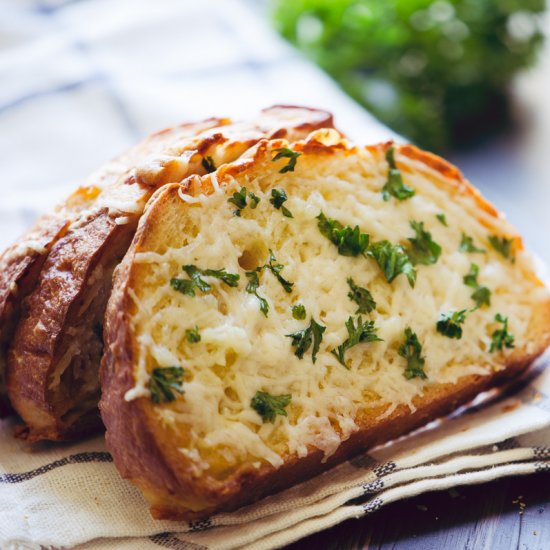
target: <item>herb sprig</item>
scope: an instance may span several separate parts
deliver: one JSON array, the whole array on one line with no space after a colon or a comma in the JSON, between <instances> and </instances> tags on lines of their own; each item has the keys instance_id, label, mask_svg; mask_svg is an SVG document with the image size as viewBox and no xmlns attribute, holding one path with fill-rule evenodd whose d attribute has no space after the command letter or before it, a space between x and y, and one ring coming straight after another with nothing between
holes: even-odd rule
<instances>
[{"instance_id":1,"label":"herb sprig","mask_svg":"<svg viewBox=\"0 0 550 550\"><path fill-rule=\"evenodd\" d=\"M453 339L461 339L463 334L463 329L461 325L464 323L467 317L467 308L462 310L453 312L442 313L436 324L436 328L439 333Z\"/></svg>"},{"instance_id":2,"label":"herb sprig","mask_svg":"<svg viewBox=\"0 0 550 550\"><path fill-rule=\"evenodd\" d=\"M282 174L289 172L294 171L296 166L297 159L302 153L284 147L273 150L277 153L272 159L273 162L286 158L289 159L287 164L283 168L278 171Z\"/></svg>"},{"instance_id":3,"label":"herb sprig","mask_svg":"<svg viewBox=\"0 0 550 550\"><path fill-rule=\"evenodd\" d=\"M514 348L514 341L515 337L512 333L508 332L508 318L503 316L498 312L495 317L495 321L502 324L502 328L494 331L491 337L492 340L491 345L489 350L491 353L497 350L501 350L504 348Z\"/></svg>"},{"instance_id":4,"label":"herb sprig","mask_svg":"<svg viewBox=\"0 0 550 550\"><path fill-rule=\"evenodd\" d=\"M510 260L513 262L515 259L513 253L513 248L514 238L499 237L495 236L490 236L488 240L492 247L496 251L500 254L505 258Z\"/></svg>"},{"instance_id":5,"label":"herb sprig","mask_svg":"<svg viewBox=\"0 0 550 550\"><path fill-rule=\"evenodd\" d=\"M318 223L318 227L322 235L332 242L338 249L339 254L346 256L350 256L354 257L360 255L365 256L369 243L370 238L368 234L362 233L357 225L353 228L350 226L345 226L338 220L327 218L322 211L317 217Z\"/></svg>"},{"instance_id":6,"label":"herb sprig","mask_svg":"<svg viewBox=\"0 0 550 550\"><path fill-rule=\"evenodd\" d=\"M410 245L407 251L409 257L412 264L416 265L420 264L425 265L435 264L441 255L442 250L441 246L432 239L432 235L424 229L424 222L411 221L410 224L411 228L415 231L416 236L412 238L408 238Z\"/></svg>"},{"instance_id":7,"label":"herb sprig","mask_svg":"<svg viewBox=\"0 0 550 550\"><path fill-rule=\"evenodd\" d=\"M350 368L345 359L346 352L351 348L361 343L365 343L377 341L382 341L382 339L377 336L376 331L378 330L373 321L365 321L364 323L361 315L355 320L350 316L345 324L348 334L348 338L339 346L335 349L331 350L331 354L337 359L339 363L349 370Z\"/></svg>"},{"instance_id":8,"label":"herb sprig","mask_svg":"<svg viewBox=\"0 0 550 550\"><path fill-rule=\"evenodd\" d=\"M326 329L326 327L316 322L312 317L310 321L310 325L304 329L287 335L286 336L292 339L291 345L295 348L294 354L300 359L302 359L305 353L312 347L312 362L315 363L318 351L319 351L323 335Z\"/></svg>"},{"instance_id":9,"label":"herb sprig","mask_svg":"<svg viewBox=\"0 0 550 550\"><path fill-rule=\"evenodd\" d=\"M170 284L173 289L193 298L196 294L196 288L205 293L211 291L211 285L202 278L204 276L213 277L218 279L230 287L237 287L240 276L237 274L228 273L224 268L220 269L201 269L193 265L183 265L182 270L188 275L189 279L172 278Z\"/></svg>"},{"instance_id":10,"label":"herb sprig","mask_svg":"<svg viewBox=\"0 0 550 550\"><path fill-rule=\"evenodd\" d=\"M246 187L242 187L238 192L234 192L232 196L226 201L233 204L238 208L234 212L234 216L241 216L241 211L248 205L247 198L250 198L250 208L255 209L260 201L261 199L252 192L247 192Z\"/></svg>"},{"instance_id":11,"label":"herb sprig","mask_svg":"<svg viewBox=\"0 0 550 550\"><path fill-rule=\"evenodd\" d=\"M475 245L472 237L467 235L463 232L461 237L461 241L459 247L459 251L465 253L486 253L486 250L480 248Z\"/></svg>"},{"instance_id":12,"label":"herb sprig","mask_svg":"<svg viewBox=\"0 0 550 550\"><path fill-rule=\"evenodd\" d=\"M148 384L148 388L150 392L151 401L156 404L163 402L172 402L175 398L174 392L184 394L183 385L184 368L180 367L174 366L172 367L157 367L152 370Z\"/></svg>"},{"instance_id":13,"label":"herb sprig","mask_svg":"<svg viewBox=\"0 0 550 550\"><path fill-rule=\"evenodd\" d=\"M403 274L406 276L410 286L414 287L416 279L416 271L405 249L400 244L392 245L389 241L385 240L379 242L373 243L368 250L368 255L375 259L387 280L390 284L398 275Z\"/></svg>"},{"instance_id":14,"label":"herb sprig","mask_svg":"<svg viewBox=\"0 0 550 550\"><path fill-rule=\"evenodd\" d=\"M371 294L370 291L365 288L356 285L353 279L350 276L347 281L350 291L348 294L349 299L355 302L359 306L355 313L360 314L369 313L376 308L376 303Z\"/></svg>"},{"instance_id":15,"label":"herb sprig","mask_svg":"<svg viewBox=\"0 0 550 550\"><path fill-rule=\"evenodd\" d=\"M271 191L271 198L269 202L278 210L280 209L284 216L289 218L293 218L292 214L289 209L283 205L288 199L286 192L282 189L273 188Z\"/></svg>"},{"instance_id":16,"label":"herb sprig","mask_svg":"<svg viewBox=\"0 0 550 550\"><path fill-rule=\"evenodd\" d=\"M269 422L274 423L277 415L288 416L287 412L285 409L290 403L292 398L292 394L288 394L276 396L262 391L257 391L253 398L251 400L251 406L261 417L264 422Z\"/></svg>"},{"instance_id":17,"label":"herb sprig","mask_svg":"<svg viewBox=\"0 0 550 550\"><path fill-rule=\"evenodd\" d=\"M410 327L405 328L405 341L399 348L398 353L401 357L405 358L407 362L407 366L404 372L404 376L408 379L417 378L424 379L428 378L424 370L425 360L422 356L422 346L419 341L417 335L412 331Z\"/></svg>"},{"instance_id":18,"label":"herb sprig","mask_svg":"<svg viewBox=\"0 0 550 550\"><path fill-rule=\"evenodd\" d=\"M471 296L471 297L476 303L476 307L479 308L485 305L490 307L491 299L491 291L486 287L479 284L477 278L479 274L479 267L477 264L471 263L469 272L463 278L464 284L475 289Z\"/></svg>"},{"instance_id":19,"label":"herb sprig","mask_svg":"<svg viewBox=\"0 0 550 550\"><path fill-rule=\"evenodd\" d=\"M401 201L407 199L415 195L415 190L405 184L400 171L397 167L395 160L395 147L391 146L387 151L385 156L389 166L387 180L382 190L383 201L389 201L391 195Z\"/></svg>"}]
</instances>

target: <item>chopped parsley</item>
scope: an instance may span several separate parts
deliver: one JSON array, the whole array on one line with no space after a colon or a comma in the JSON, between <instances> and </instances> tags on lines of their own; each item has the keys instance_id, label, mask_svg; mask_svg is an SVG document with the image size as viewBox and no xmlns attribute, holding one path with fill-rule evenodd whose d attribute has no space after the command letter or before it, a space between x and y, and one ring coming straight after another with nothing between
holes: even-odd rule
<instances>
[{"instance_id":1,"label":"chopped parsley","mask_svg":"<svg viewBox=\"0 0 550 550\"><path fill-rule=\"evenodd\" d=\"M279 211L280 208L284 216L289 218L293 218L292 213L283 205L288 199L285 190L275 188L271 190L271 195L272 197L269 202Z\"/></svg>"},{"instance_id":2,"label":"chopped parsley","mask_svg":"<svg viewBox=\"0 0 550 550\"><path fill-rule=\"evenodd\" d=\"M503 317L500 313L496 313L495 320L503 325L501 329L498 329L494 331L491 337L492 341L489 351L492 353L496 350L501 350L504 348L514 348L514 335L508 332L508 317Z\"/></svg>"},{"instance_id":3,"label":"chopped parsley","mask_svg":"<svg viewBox=\"0 0 550 550\"><path fill-rule=\"evenodd\" d=\"M282 277L280 273L284 268L283 264L276 263L277 261L271 249L269 249L269 262L263 266L257 268L258 271L264 269L269 270L277 279L287 293L291 293L294 283L290 282Z\"/></svg>"},{"instance_id":4,"label":"chopped parsley","mask_svg":"<svg viewBox=\"0 0 550 550\"><path fill-rule=\"evenodd\" d=\"M318 223L318 227L322 235L332 242L338 249L339 254L346 256L357 256L360 254L365 255L366 251L368 247L370 238L368 234L362 233L357 225L353 229L349 226L344 227L338 220L327 218L322 211L317 217Z\"/></svg>"},{"instance_id":5,"label":"chopped parsley","mask_svg":"<svg viewBox=\"0 0 550 550\"><path fill-rule=\"evenodd\" d=\"M389 201L391 195L401 201L414 196L415 190L404 184L401 173L396 165L394 155L396 149L392 146L386 151L386 159L389 165L387 181L382 190L383 201Z\"/></svg>"},{"instance_id":6,"label":"chopped parsley","mask_svg":"<svg viewBox=\"0 0 550 550\"><path fill-rule=\"evenodd\" d=\"M368 255L374 258L390 284L398 275L402 274L406 275L410 286L414 287L416 279L416 271L410 260L408 255L404 248L399 244L393 245L388 241L384 240L371 245L368 251Z\"/></svg>"},{"instance_id":7,"label":"chopped parsley","mask_svg":"<svg viewBox=\"0 0 550 550\"><path fill-rule=\"evenodd\" d=\"M463 332L461 325L465 322L467 315L467 310L464 309L459 311L446 313L442 313L436 324L436 328L439 333L450 338L461 339Z\"/></svg>"},{"instance_id":8,"label":"chopped parsley","mask_svg":"<svg viewBox=\"0 0 550 550\"><path fill-rule=\"evenodd\" d=\"M382 341L375 332L378 330L374 325L374 321L363 321L360 315L356 320L357 325L351 315L345 324L348 334L348 338L339 346L331 352L338 361L342 365L348 370L351 368L346 364L345 357L346 351L355 346L361 343L366 343L376 341Z\"/></svg>"},{"instance_id":9,"label":"chopped parsley","mask_svg":"<svg viewBox=\"0 0 550 550\"><path fill-rule=\"evenodd\" d=\"M299 320L304 320L306 317L306 310L304 305L302 304L295 304L292 308L292 315L294 319Z\"/></svg>"},{"instance_id":10,"label":"chopped parsley","mask_svg":"<svg viewBox=\"0 0 550 550\"><path fill-rule=\"evenodd\" d=\"M472 263L470 266L470 270L468 274L463 277L464 284L475 289L471 296L471 297L476 303L476 307L481 307L484 305L490 306L491 291L486 287L479 284L477 279L479 272L479 265Z\"/></svg>"},{"instance_id":11,"label":"chopped parsley","mask_svg":"<svg viewBox=\"0 0 550 550\"><path fill-rule=\"evenodd\" d=\"M416 235L414 238L408 238L410 245L407 252L411 262L414 266L419 264L426 265L435 264L439 258L442 251L441 246L432 239L431 233L425 231L423 222L410 221L411 228L415 231Z\"/></svg>"},{"instance_id":12,"label":"chopped parsley","mask_svg":"<svg viewBox=\"0 0 550 550\"><path fill-rule=\"evenodd\" d=\"M459 252L470 253L485 253L486 250L476 247L473 242L473 237L469 236L464 233L462 233L461 241L459 247Z\"/></svg>"},{"instance_id":13,"label":"chopped parsley","mask_svg":"<svg viewBox=\"0 0 550 550\"><path fill-rule=\"evenodd\" d=\"M168 402L175 400L174 392L184 394L183 385L184 368L180 367L159 367L153 369L148 384L148 388L150 392L150 396L153 403Z\"/></svg>"},{"instance_id":14,"label":"chopped parsley","mask_svg":"<svg viewBox=\"0 0 550 550\"><path fill-rule=\"evenodd\" d=\"M347 281L350 291L348 294L349 299L355 302L359 306L355 313L363 314L364 313L369 313L376 308L376 303L371 294L367 289L356 285L352 278L350 276Z\"/></svg>"},{"instance_id":15,"label":"chopped parsley","mask_svg":"<svg viewBox=\"0 0 550 550\"><path fill-rule=\"evenodd\" d=\"M171 279L170 284L173 289L189 296L194 297L196 288L205 293L211 291L211 285L204 280L201 276L207 276L217 278L230 287L237 287L240 276L237 274L228 273L224 268L218 270L212 269L203 270L193 265L185 265L181 267L190 278L186 279L175 278Z\"/></svg>"},{"instance_id":16,"label":"chopped parsley","mask_svg":"<svg viewBox=\"0 0 550 550\"><path fill-rule=\"evenodd\" d=\"M196 326L192 329L187 329L185 332L187 341L190 343L197 343L201 341L201 337L198 326Z\"/></svg>"},{"instance_id":17,"label":"chopped parsley","mask_svg":"<svg viewBox=\"0 0 550 550\"><path fill-rule=\"evenodd\" d=\"M294 354L300 359L302 359L305 353L312 347L312 360L315 364L317 354L319 350L323 334L327 328L317 323L312 317L309 326L306 328L286 336L292 339L291 345L295 348Z\"/></svg>"},{"instance_id":18,"label":"chopped parsley","mask_svg":"<svg viewBox=\"0 0 550 550\"><path fill-rule=\"evenodd\" d=\"M292 397L290 394L275 396L263 391L257 391L251 401L251 406L261 417L264 422L269 422L274 423L277 415L287 416L287 412L285 408L291 401Z\"/></svg>"},{"instance_id":19,"label":"chopped parsley","mask_svg":"<svg viewBox=\"0 0 550 550\"><path fill-rule=\"evenodd\" d=\"M486 286L480 286L472 293L471 297L476 303L477 308L481 307L485 305L490 307L491 301L491 292Z\"/></svg>"},{"instance_id":20,"label":"chopped parsley","mask_svg":"<svg viewBox=\"0 0 550 550\"><path fill-rule=\"evenodd\" d=\"M514 241L513 237L509 239L504 237L490 236L489 241L492 247L505 258L514 261L514 257L512 247Z\"/></svg>"},{"instance_id":21,"label":"chopped parsley","mask_svg":"<svg viewBox=\"0 0 550 550\"><path fill-rule=\"evenodd\" d=\"M284 158L288 158L289 160L287 164L283 168L279 170L279 173L284 174L282 173L290 172L295 170L296 163L298 158L302 153L294 151L288 148L284 147L282 148L278 148L274 150L277 153L272 159L273 162L280 160Z\"/></svg>"},{"instance_id":22,"label":"chopped parsley","mask_svg":"<svg viewBox=\"0 0 550 550\"><path fill-rule=\"evenodd\" d=\"M245 274L249 281L246 287L246 292L255 296L258 300L260 304L260 310L266 318L268 316L269 306L267 300L259 295L257 291L260 283L259 281L258 270L253 270L245 273Z\"/></svg>"},{"instance_id":23,"label":"chopped parsley","mask_svg":"<svg viewBox=\"0 0 550 550\"><path fill-rule=\"evenodd\" d=\"M448 227L447 220L446 222L446 217L444 213L438 213L440 214L436 214L436 218L438 219L440 223L446 227Z\"/></svg>"},{"instance_id":24,"label":"chopped parsley","mask_svg":"<svg viewBox=\"0 0 550 550\"><path fill-rule=\"evenodd\" d=\"M403 375L408 379L416 378L427 379L427 376L424 370L425 360L422 356L422 347L416 334L412 331L410 327L405 328L405 341L399 348L398 352L401 357L405 358L407 362L407 366Z\"/></svg>"},{"instance_id":25,"label":"chopped parsley","mask_svg":"<svg viewBox=\"0 0 550 550\"><path fill-rule=\"evenodd\" d=\"M214 162L211 156L207 156L202 158L202 165L206 172L206 173L210 173L215 171L216 169Z\"/></svg>"},{"instance_id":26,"label":"chopped parsley","mask_svg":"<svg viewBox=\"0 0 550 550\"><path fill-rule=\"evenodd\" d=\"M234 192L232 196L226 201L233 204L238 208L234 212L234 216L240 216L242 211L247 205L247 197L251 199L250 208L255 209L260 201L260 198L251 192L247 194L247 190L246 187L241 187L240 191Z\"/></svg>"}]
</instances>

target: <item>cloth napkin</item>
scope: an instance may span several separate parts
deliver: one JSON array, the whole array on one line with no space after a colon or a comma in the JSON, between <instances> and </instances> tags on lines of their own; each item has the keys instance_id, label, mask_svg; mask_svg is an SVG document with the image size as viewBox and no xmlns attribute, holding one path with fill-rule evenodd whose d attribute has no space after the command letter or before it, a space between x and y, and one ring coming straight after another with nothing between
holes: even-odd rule
<instances>
[{"instance_id":1,"label":"cloth napkin","mask_svg":"<svg viewBox=\"0 0 550 550\"><path fill-rule=\"evenodd\" d=\"M95 168L149 132L176 122L214 116L246 117L269 104L304 104L332 110L341 129L360 142L369 143L397 137L339 91L335 84L283 42L268 27L258 3L253 0L158 0L154 2L143 0L0 0L0 147L3 176L0 182L0 247L9 244L36 217L68 193ZM548 359L543 358L524 380L502 393L492 393L474 406L400 440L345 463L312 480L233 513L215 516L197 523L154 521L140 492L119 476L101 437L70 444L45 444L29 446L11 437L15 419L0 421L0 548L8 550L59 548L135 550L165 548L182 550L279 547L350 518L362 517L389 503L427 491L488 481L503 476L528 474L550 469L550 371L543 371Z\"/></svg>"}]
</instances>

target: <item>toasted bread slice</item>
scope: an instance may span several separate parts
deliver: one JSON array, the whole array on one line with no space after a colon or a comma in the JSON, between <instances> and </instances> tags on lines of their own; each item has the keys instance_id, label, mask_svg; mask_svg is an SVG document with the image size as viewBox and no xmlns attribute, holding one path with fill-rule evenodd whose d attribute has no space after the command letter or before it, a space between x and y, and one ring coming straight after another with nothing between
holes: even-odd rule
<instances>
[{"instance_id":1,"label":"toasted bread slice","mask_svg":"<svg viewBox=\"0 0 550 550\"><path fill-rule=\"evenodd\" d=\"M331 124L331 115L326 112L296 107L274 107L263 111L255 120L233 123L227 119L216 119L159 133L124 159L126 169L101 189L93 203L72 220L64 235L55 242L41 270L36 286L29 296L10 349L7 369L8 391L11 402L27 425L21 434L31 440L47 439L51 440L68 439L89 433L101 425L97 409L99 394L98 368L102 352L102 326L105 307L111 288L112 272L127 250L146 203L156 189L168 182L177 182L192 174L203 174L226 162L232 161L262 138L288 135L292 140L304 137L314 129Z\"/></svg>"},{"instance_id":2,"label":"toasted bread slice","mask_svg":"<svg viewBox=\"0 0 550 550\"><path fill-rule=\"evenodd\" d=\"M156 518L200 518L218 511L230 510L309 477L369 447L390 440L451 411L483 391L520 374L550 342L550 300L516 231L449 163L411 146L354 147L329 130L313 133L307 141L291 144L285 140L262 141L251 155L201 178L194 177L160 191L143 217L130 250L115 274L115 283L107 310L100 410L107 429L107 445L120 472L142 490Z\"/></svg>"},{"instance_id":3,"label":"toasted bread slice","mask_svg":"<svg viewBox=\"0 0 550 550\"><path fill-rule=\"evenodd\" d=\"M181 141L213 128L229 124L229 119L213 119L180 125L154 134L122 155L114 159L88 178L89 179L66 199L56 206L53 212L43 216L15 243L0 256L0 418L12 410L8 400L5 379L8 348L19 320L24 299L34 290L43 265L51 249L58 239L65 235L69 227L76 223L107 196L111 194L115 185L130 178L135 178L134 172L136 167L146 159L173 147Z\"/></svg>"}]
</instances>

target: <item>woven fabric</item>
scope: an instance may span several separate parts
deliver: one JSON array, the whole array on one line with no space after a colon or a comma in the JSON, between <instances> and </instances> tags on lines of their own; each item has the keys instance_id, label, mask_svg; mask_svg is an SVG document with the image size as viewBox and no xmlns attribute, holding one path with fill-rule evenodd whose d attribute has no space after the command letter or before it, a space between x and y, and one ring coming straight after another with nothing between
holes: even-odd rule
<instances>
[{"instance_id":1,"label":"woven fabric","mask_svg":"<svg viewBox=\"0 0 550 550\"><path fill-rule=\"evenodd\" d=\"M0 4L0 148L4 176L0 184L0 247L9 244L36 216L64 197L92 170L151 131L176 122L214 116L246 117L270 104L304 104L332 110L341 129L361 143L374 142L396 137L338 90L337 86L270 31L255 1L114 0L92 1L50 0L2 0ZM0 422L0 548L9 550L55 548L76 548L84 550L169 549L182 550L279 547L350 518L369 515L388 503L424 492L490 480L507 475L523 475L550 469L550 373L543 373L544 362L508 393L489 396L485 402L401 440L343 464L314 479L241 510L194 523L154 521L140 492L119 477L101 437L73 444L28 446L12 437L13 419Z\"/></svg>"}]
</instances>

